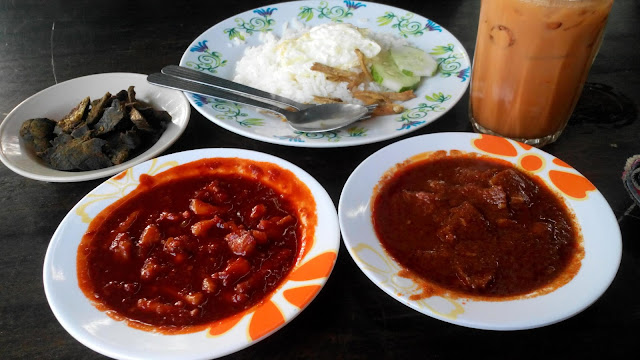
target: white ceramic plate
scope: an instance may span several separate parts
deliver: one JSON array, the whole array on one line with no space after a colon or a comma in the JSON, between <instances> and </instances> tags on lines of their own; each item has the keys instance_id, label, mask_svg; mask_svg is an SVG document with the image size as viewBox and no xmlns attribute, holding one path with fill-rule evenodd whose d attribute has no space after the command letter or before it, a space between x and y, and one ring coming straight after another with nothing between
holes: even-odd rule
<instances>
[{"instance_id":1,"label":"white ceramic plate","mask_svg":"<svg viewBox=\"0 0 640 360\"><path fill-rule=\"evenodd\" d=\"M158 87L147 83L146 75L129 73L104 73L85 76L69 80L55 85L41 91L25 100L9 113L0 126L0 160L10 169L18 174L32 179L51 182L76 182L104 178L118 173L132 166L159 155L178 139L188 124L191 108L182 92ZM172 116L172 121L157 142L143 153L119 165L97 170L76 172L55 170L47 166L34 152L27 148L19 135L20 127L25 120L42 117L59 120L69 113L84 97L89 96L92 100L101 98L107 91L113 94L135 85L136 97L151 104L154 108L166 110Z\"/></svg>"},{"instance_id":2,"label":"white ceramic plate","mask_svg":"<svg viewBox=\"0 0 640 360\"><path fill-rule=\"evenodd\" d=\"M270 335L297 316L315 297L324 285L333 268L339 250L340 240L337 213L332 201L322 186L310 175L298 167L282 159L262 153L238 149L200 149L167 155L135 166L122 175L115 176L94 189L75 206L62 221L52 238L45 258L43 274L45 292L51 308L57 319L70 334L86 346L106 356L123 359L205 359L216 358L240 350ZM240 158L275 164L294 173L310 190L316 203L317 223L313 245L292 269L279 288L261 303L230 323L191 334L165 335L135 329L120 321L116 321L94 307L79 288L76 269L76 255L79 243L92 218L109 205L124 196L136 187L141 174L154 175L168 168L205 158ZM256 326L262 331L255 332Z\"/></svg>"},{"instance_id":3,"label":"white ceramic plate","mask_svg":"<svg viewBox=\"0 0 640 360\"><path fill-rule=\"evenodd\" d=\"M573 316L586 308L599 298L609 286L618 270L621 257L621 234L615 217L606 200L588 180L564 162L538 149L498 137L466 133L440 133L414 137L390 145L373 154L357 167L347 181L342 192L338 210L342 234L347 249L358 266L372 281L389 295L407 306L432 317L455 324L474 328L498 330L511 330L533 328L551 324ZM562 196L570 209L574 212L582 232L585 254L579 272L570 282L548 294L522 299L506 301L478 301L466 299L453 299L437 296L417 301L410 300L409 295L421 293L414 281L397 276L401 268L385 251L377 238L372 224L370 202L374 188L384 173L395 165L424 152L453 149L485 155L506 160L537 175Z\"/></svg>"},{"instance_id":4,"label":"white ceramic plate","mask_svg":"<svg viewBox=\"0 0 640 360\"><path fill-rule=\"evenodd\" d=\"M193 41L182 57L180 65L232 80L235 69L235 64L243 55L245 47L261 45L260 34L271 32L280 38L285 24L295 20L310 26L331 22L344 22L379 33L393 34L432 54L440 63L439 71L434 77L424 80L416 91L417 98L402 103L408 111L398 115L378 117L357 123L345 129L320 133L309 133L293 131L281 120L266 116L253 108L187 93L189 100L195 109L217 125L236 133L257 140L285 145L303 147L335 147L350 146L377 142L404 135L434 121L454 106L465 92L469 82L470 62L466 51L457 39L445 29L430 19L390 6L367 2L343 1L298 1L271 5L242 13L219 23L206 31Z\"/></svg>"}]
</instances>

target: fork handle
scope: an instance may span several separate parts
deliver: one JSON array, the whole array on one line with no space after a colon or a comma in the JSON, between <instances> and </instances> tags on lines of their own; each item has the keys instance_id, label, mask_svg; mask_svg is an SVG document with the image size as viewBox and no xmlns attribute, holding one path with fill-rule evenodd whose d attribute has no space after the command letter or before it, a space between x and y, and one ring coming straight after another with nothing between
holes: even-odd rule
<instances>
[{"instance_id":1,"label":"fork handle","mask_svg":"<svg viewBox=\"0 0 640 360\"><path fill-rule=\"evenodd\" d=\"M217 98L273 111L281 114L285 116L291 112L288 111L274 105L260 101L234 93L195 82L182 79L177 77L159 73L154 73L147 76L147 81L152 84L175 89L193 93Z\"/></svg>"},{"instance_id":2,"label":"fork handle","mask_svg":"<svg viewBox=\"0 0 640 360\"><path fill-rule=\"evenodd\" d=\"M185 67L174 65L167 65L160 71L164 74L182 78L183 79L226 90L237 94L275 103L287 107L292 107L298 110L305 108L305 105L284 97L253 88L245 85L222 78Z\"/></svg>"}]
</instances>

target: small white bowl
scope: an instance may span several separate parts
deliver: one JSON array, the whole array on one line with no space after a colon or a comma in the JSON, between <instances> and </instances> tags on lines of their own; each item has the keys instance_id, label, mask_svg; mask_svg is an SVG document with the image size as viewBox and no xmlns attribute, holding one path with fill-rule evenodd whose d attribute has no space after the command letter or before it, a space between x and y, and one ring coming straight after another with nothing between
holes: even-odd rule
<instances>
[{"instance_id":1,"label":"small white bowl","mask_svg":"<svg viewBox=\"0 0 640 360\"><path fill-rule=\"evenodd\" d=\"M346 182L341 195L338 210L341 229L345 245L355 262L368 278L390 296L409 307L431 317L466 327L493 330L519 330L544 326L564 320L586 309L604 293L614 279L620 263L622 251L621 233L616 218L604 197L586 178L564 162L539 149L499 137L469 133L436 133L409 138L392 144L371 155L357 167ZM551 292L536 296L500 301L485 301L444 296L435 296L413 301L410 295L420 295L420 286L412 280L399 276L402 266L385 251L377 237L371 218L371 200L376 186L384 174L398 164L425 153L439 150L449 151L454 150L479 154L506 161L537 176L561 197L574 214L583 236L584 255L579 272L567 283Z\"/></svg>"},{"instance_id":2,"label":"small white bowl","mask_svg":"<svg viewBox=\"0 0 640 360\"><path fill-rule=\"evenodd\" d=\"M107 177L121 172L135 165L159 155L176 141L184 131L188 123L191 109L189 104L182 92L159 87L149 84L146 80L146 75L130 73L103 73L72 79L52 86L39 92L25 100L10 112L0 125L0 160L10 169L18 174L32 179L51 182L77 182ZM147 102L155 108L167 111L173 119L160 138L154 145L138 156L118 165L96 170L75 172L56 170L50 167L25 145L19 134L22 123L28 119L45 117L54 120L60 120L66 115L85 97L89 96L92 100L101 98L107 91L113 94L126 88L134 85L137 98Z\"/></svg>"}]
</instances>

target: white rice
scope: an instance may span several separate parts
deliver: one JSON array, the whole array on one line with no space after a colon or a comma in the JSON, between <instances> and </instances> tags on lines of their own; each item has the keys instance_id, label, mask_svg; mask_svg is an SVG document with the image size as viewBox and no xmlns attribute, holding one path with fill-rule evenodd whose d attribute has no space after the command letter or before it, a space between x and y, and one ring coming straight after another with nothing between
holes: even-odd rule
<instances>
[{"instance_id":1,"label":"white rice","mask_svg":"<svg viewBox=\"0 0 640 360\"><path fill-rule=\"evenodd\" d=\"M324 73L309 70L314 61L352 71L357 72L361 71L356 61L346 59L346 54L342 53L344 43L350 40L340 42L334 39L327 40L326 44L309 41L313 46L302 50L290 44L302 36L309 37L309 33L313 28L317 32L319 27L311 28L295 20L283 26L283 36L279 39L271 33L261 34L262 45L246 48L242 58L237 62L235 72L234 81L295 100L304 103L313 103L313 95L325 97L338 98L345 102L354 103L361 103L354 98L349 90L346 82L338 83L326 80ZM372 40L383 51L395 46L407 44L406 40L390 34L379 34L363 29L359 29L366 39ZM379 84L373 82L359 85L359 90L385 91ZM368 57L375 55L373 46L367 50L361 49ZM326 63L335 60L338 54L340 59L345 59L345 63L337 64ZM319 45L323 50L330 49L332 53L324 54L316 50ZM353 49L349 49L350 57L355 57ZM304 47L308 43L304 43L299 47Z\"/></svg>"}]
</instances>

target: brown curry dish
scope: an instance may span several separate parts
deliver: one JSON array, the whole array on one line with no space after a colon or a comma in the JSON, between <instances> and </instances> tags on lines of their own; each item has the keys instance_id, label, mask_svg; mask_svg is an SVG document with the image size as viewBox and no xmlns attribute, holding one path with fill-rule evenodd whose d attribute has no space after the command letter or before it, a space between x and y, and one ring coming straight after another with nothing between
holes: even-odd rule
<instances>
[{"instance_id":1,"label":"brown curry dish","mask_svg":"<svg viewBox=\"0 0 640 360\"><path fill-rule=\"evenodd\" d=\"M411 295L412 300L446 293L455 297L469 297L497 300L545 293L565 284L578 272L584 252L579 227L563 200L540 179L517 168L509 162L470 153L438 151L423 159L400 164L386 174L376 187L372 201L372 219L377 236L384 248L405 270L400 272L401 276L412 278L422 285L422 293Z\"/></svg>"}]
</instances>

